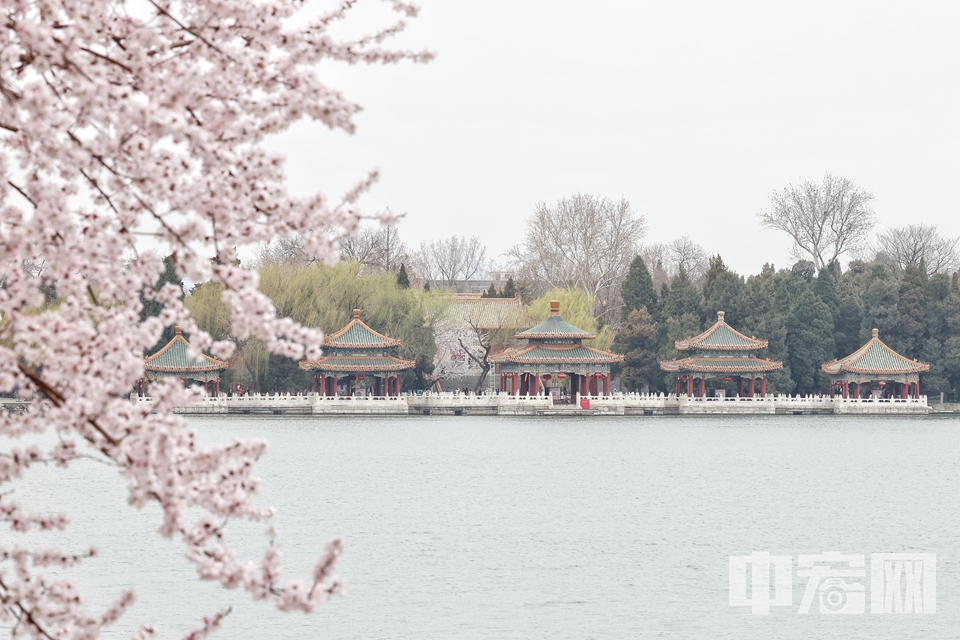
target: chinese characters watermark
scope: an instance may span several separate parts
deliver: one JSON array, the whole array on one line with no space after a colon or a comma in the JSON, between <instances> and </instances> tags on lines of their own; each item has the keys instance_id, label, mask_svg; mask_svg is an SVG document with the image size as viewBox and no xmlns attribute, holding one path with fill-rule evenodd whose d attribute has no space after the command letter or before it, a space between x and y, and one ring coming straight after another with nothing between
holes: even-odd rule
<instances>
[{"instance_id":1,"label":"chinese characters watermark","mask_svg":"<svg viewBox=\"0 0 960 640\"><path fill-rule=\"evenodd\" d=\"M936 613L936 553L871 553L869 574L870 614ZM820 614L862 614L866 612L867 574L865 555L825 552L814 555L798 555L797 577L808 579L797 613L809 615L815 604ZM749 606L753 614L769 614L771 607L793 607L793 556L773 556L765 551L754 551L750 556L729 556L729 606Z\"/></svg>"}]
</instances>

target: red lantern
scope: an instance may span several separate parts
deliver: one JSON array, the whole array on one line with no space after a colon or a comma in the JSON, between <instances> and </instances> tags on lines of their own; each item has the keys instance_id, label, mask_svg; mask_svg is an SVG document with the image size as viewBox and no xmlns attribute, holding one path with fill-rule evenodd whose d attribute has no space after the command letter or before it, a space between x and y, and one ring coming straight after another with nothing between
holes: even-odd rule
<instances>
[{"instance_id":1,"label":"red lantern","mask_svg":"<svg viewBox=\"0 0 960 640\"><path fill-rule=\"evenodd\" d=\"M563 373L559 373L557 377L563 379L567 377L567 374Z\"/></svg>"},{"instance_id":2,"label":"red lantern","mask_svg":"<svg viewBox=\"0 0 960 640\"><path fill-rule=\"evenodd\" d=\"M729 376L725 376L723 379L725 380L723 381L730 381L733 379Z\"/></svg>"},{"instance_id":3,"label":"red lantern","mask_svg":"<svg viewBox=\"0 0 960 640\"><path fill-rule=\"evenodd\" d=\"M547 380L549 380L553 377L549 374L546 374L542 376L542 379Z\"/></svg>"},{"instance_id":4,"label":"red lantern","mask_svg":"<svg viewBox=\"0 0 960 640\"><path fill-rule=\"evenodd\" d=\"M356 379L360 380L364 380L365 378L364 374L356 377L358 378Z\"/></svg>"},{"instance_id":5,"label":"red lantern","mask_svg":"<svg viewBox=\"0 0 960 640\"><path fill-rule=\"evenodd\" d=\"M885 386L886 382L885 381L881 381L877 384L882 387Z\"/></svg>"}]
</instances>

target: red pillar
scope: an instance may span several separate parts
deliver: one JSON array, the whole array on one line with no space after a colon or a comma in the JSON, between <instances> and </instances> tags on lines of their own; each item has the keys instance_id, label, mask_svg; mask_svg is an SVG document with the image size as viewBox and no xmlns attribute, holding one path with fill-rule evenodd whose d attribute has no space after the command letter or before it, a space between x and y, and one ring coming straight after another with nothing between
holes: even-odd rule
<instances>
[{"instance_id":1,"label":"red pillar","mask_svg":"<svg viewBox=\"0 0 960 640\"><path fill-rule=\"evenodd\" d=\"M766 379L765 374L761 379L761 396L765 397L766 395Z\"/></svg>"},{"instance_id":2,"label":"red pillar","mask_svg":"<svg viewBox=\"0 0 960 640\"><path fill-rule=\"evenodd\" d=\"M830 383L830 396L832 400L835 396L835 391L836 385L832 380Z\"/></svg>"},{"instance_id":3,"label":"red pillar","mask_svg":"<svg viewBox=\"0 0 960 640\"><path fill-rule=\"evenodd\" d=\"M751 398L755 396L755 377L751 376L749 383L748 390L748 394Z\"/></svg>"},{"instance_id":4,"label":"red pillar","mask_svg":"<svg viewBox=\"0 0 960 640\"><path fill-rule=\"evenodd\" d=\"M901 384L901 390L900 388L901 394L901 398L906 399L908 396L908 383L905 382Z\"/></svg>"},{"instance_id":5,"label":"red pillar","mask_svg":"<svg viewBox=\"0 0 960 640\"><path fill-rule=\"evenodd\" d=\"M538 395L539 389L539 378L534 374L529 374L529 385L530 389L529 394L532 395Z\"/></svg>"},{"instance_id":6,"label":"red pillar","mask_svg":"<svg viewBox=\"0 0 960 640\"><path fill-rule=\"evenodd\" d=\"M676 381L676 394L679 398L681 391L681 378L678 374Z\"/></svg>"},{"instance_id":7,"label":"red pillar","mask_svg":"<svg viewBox=\"0 0 960 640\"><path fill-rule=\"evenodd\" d=\"M915 397L919 398L921 395L919 383L919 378L918 380L915 384L915 390L916 392Z\"/></svg>"},{"instance_id":8,"label":"red pillar","mask_svg":"<svg viewBox=\"0 0 960 640\"><path fill-rule=\"evenodd\" d=\"M586 376L581 376L581 395L589 395L589 378Z\"/></svg>"},{"instance_id":9,"label":"red pillar","mask_svg":"<svg viewBox=\"0 0 960 640\"><path fill-rule=\"evenodd\" d=\"M743 380L742 376L737 376L737 396L740 397L743 395Z\"/></svg>"},{"instance_id":10,"label":"red pillar","mask_svg":"<svg viewBox=\"0 0 960 640\"><path fill-rule=\"evenodd\" d=\"M705 377L701 377L700 379L699 390L699 396L701 397L705 397Z\"/></svg>"},{"instance_id":11,"label":"red pillar","mask_svg":"<svg viewBox=\"0 0 960 640\"><path fill-rule=\"evenodd\" d=\"M319 375L315 375L315 377L313 387L313 391L314 393L318 393L319 389L319 380L320 376Z\"/></svg>"},{"instance_id":12,"label":"red pillar","mask_svg":"<svg viewBox=\"0 0 960 640\"><path fill-rule=\"evenodd\" d=\"M604 395L609 396L611 392L611 374L609 373L604 376Z\"/></svg>"},{"instance_id":13,"label":"red pillar","mask_svg":"<svg viewBox=\"0 0 960 640\"><path fill-rule=\"evenodd\" d=\"M693 379L692 375L688 375L687 378L687 396L692 398L693 394Z\"/></svg>"},{"instance_id":14,"label":"red pillar","mask_svg":"<svg viewBox=\"0 0 960 640\"><path fill-rule=\"evenodd\" d=\"M519 386L519 374L514 372L511 376L511 380L512 386L511 395L518 396Z\"/></svg>"}]
</instances>

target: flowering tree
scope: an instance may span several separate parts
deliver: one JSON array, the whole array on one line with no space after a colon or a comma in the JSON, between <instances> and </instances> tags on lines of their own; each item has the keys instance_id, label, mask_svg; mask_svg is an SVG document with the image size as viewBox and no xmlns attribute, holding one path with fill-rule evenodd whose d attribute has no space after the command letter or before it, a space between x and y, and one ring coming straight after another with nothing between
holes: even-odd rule
<instances>
[{"instance_id":1,"label":"flowering tree","mask_svg":"<svg viewBox=\"0 0 960 640\"><path fill-rule=\"evenodd\" d=\"M68 567L90 554L74 550L32 550L22 533L68 526L66 515L34 514L2 489L40 463L69 464L91 454L116 466L135 507L156 501L163 511L160 534L181 540L200 577L247 590L255 599L274 599L280 609L309 611L340 589L333 569L342 544L334 539L322 554L309 580L280 583L279 550L270 542L260 564L240 558L222 539L222 524L229 519L269 521L273 509L254 504L259 485L252 466L266 444L249 440L205 449L173 407L197 401L199 392L171 382L152 385L153 407L135 406L126 397L144 372L143 355L173 323L190 333L193 347L229 359L234 343L213 340L188 317L175 286L154 287L165 265L142 244L169 247L180 277L221 284L234 336L264 340L271 352L296 358L317 356L321 335L277 315L271 302L257 290L258 275L237 264L235 247L299 235L306 254L331 262L338 257L333 235L320 229L355 229L361 216L354 203L377 176L373 173L337 202L319 194L303 200L286 194L281 160L260 148L263 140L305 116L350 133L358 106L320 82L314 73L319 60L377 63L428 59L430 54L383 49L383 42L400 31L417 9L397 0L388 3L398 20L360 40L340 41L329 32L356 2L350 0L308 24L297 20L300 1L218 2L211 0L144 0L139 6L120 0L4 0L0 60L0 392L15 390L31 403L23 413L0 412L0 434L18 446L0 452L0 520L16 534L0 541L0 621L18 633L40 638L90 638L115 620L134 599L128 592L103 614L87 611L71 583L45 573L45 567ZM161 315L140 322L141 294L165 305ZM29 440L52 430L59 443L47 451ZM204 637L223 617L213 614L191 637ZM190 509L205 513L197 522L186 520Z\"/></svg>"}]
</instances>

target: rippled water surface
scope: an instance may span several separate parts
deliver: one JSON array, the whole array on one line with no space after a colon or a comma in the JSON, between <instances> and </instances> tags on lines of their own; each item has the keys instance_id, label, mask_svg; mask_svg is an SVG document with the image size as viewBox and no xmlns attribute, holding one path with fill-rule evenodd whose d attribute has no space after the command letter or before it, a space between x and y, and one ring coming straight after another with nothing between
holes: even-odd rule
<instances>
[{"instance_id":1,"label":"rippled water surface","mask_svg":"<svg viewBox=\"0 0 960 640\"><path fill-rule=\"evenodd\" d=\"M263 436L272 444L259 466L265 485L264 503L276 505L287 577L307 576L326 539L341 533L349 543L340 568L349 592L310 616L278 613L268 603L251 603L244 594L197 581L178 544L157 538L158 510L132 511L114 470L88 462L65 473L40 469L17 486L17 497L70 513L72 545L99 543L102 555L74 573L99 605L132 584L139 601L111 633L123 638L144 620L158 624L164 637L177 637L198 620L224 606L234 605L220 638L825 638L955 638L960 631L960 467L960 420L952 418L768 417L518 418L470 417L334 418L192 418L204 442L225 442L234 437ZM937 554L937 612L932 615L829 615L796 613L807 580L794 578L794 605L762 616L728 605L728 558L756 550L794 557L824 551L869 553L911 551ZM257 559L265 544L260 525L231 524L233 542Z\"/></svg>"}]
</instances>

